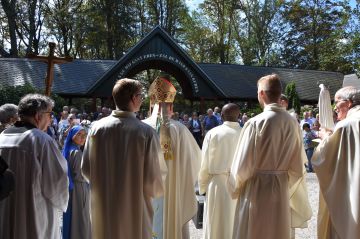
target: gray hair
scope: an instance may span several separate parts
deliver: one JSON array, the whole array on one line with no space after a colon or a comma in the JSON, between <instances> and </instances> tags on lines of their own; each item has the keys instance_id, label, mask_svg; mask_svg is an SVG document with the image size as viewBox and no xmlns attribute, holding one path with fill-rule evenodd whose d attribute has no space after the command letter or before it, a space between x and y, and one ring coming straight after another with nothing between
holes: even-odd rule
<instances>
[{"instance_id":1,"label":"gray hair","mask_svg":"<svg viewBox=\"0 0 360 239\"><path fill-rule=\"evenodd\" d=\"M343 100L350 100L352 103L352 107L357 106L355 105L360 105L360 91L354 87L352 86L346 86L348 87L344 87L338 90L335 95L336 96Z\"/></svg>"},{"instance_id":2,"label":"gray hair","mask_svg":"<svg viewBox=\"0 0 360 239\"><path fill-rule=\"evenodd\" d=\"M20 117L27 116L33 117L37 113L39 112L48 110L48 108L53 108L54 106L54 101L49 97L44 95L38 94L28 94L21 98L21 99L18 106L18 113Z\"/></svg>"},{"instance_id":3,"label":"gray hair","mask_svg":"<svg viewBox=\"0 0 360 239\"><path fill-rule=\"evenodd\" d=\"M17 117L18 110L18 106L17 106L13 104L5 104L1 106L0 107L0 122L1 124L5 124L9 123L11 118Z\"/></svg>"}]
</instances>

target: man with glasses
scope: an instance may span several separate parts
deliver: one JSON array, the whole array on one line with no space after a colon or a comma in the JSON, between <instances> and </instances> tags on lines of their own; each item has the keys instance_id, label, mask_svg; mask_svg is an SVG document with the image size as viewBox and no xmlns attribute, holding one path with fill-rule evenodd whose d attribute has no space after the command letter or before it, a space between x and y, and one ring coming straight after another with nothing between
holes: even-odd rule
<instances>
[{"instance_id":1,"label":"man with glasses","mask_svg":"<svg viewBox=\"0 0 360 239\"><path fill-rule=\"evenodd\" d=\"M49 238L60 239L60 221L59 212L66 210L69 196L68 191L67 164L57 146L56 142L48 135L44 132L50 124L51 118L51 112L54 105L54 101L46 96L38 94L30 94L23 97L20 101L18 107L18 113L20 120L10 127L4 130L0 136L0 156L7 162L9 169L15 174L15 190L9 197L0 202L0 238L17 238L26 239Z\"/></svg>"},{"instance_id":2,"label":"man with glasses","mask_svg":"<svg viewBox=\"0 0 360 239\"><path fill-rule=\"evenodd\" d=\"M323 199L325 204L320 203L319 211L320 215L318 219L318 238L344 238L349 239L360 238L360 200L359 196L360 180L360 172L359 168L360 164L360 91L351 86L342 88L335 93L335 109L339 122L337 123L333 132L322 128L319 135L322 140L318 146L312 158L314 168L318 178Z\"/></svg>"},{"instance_id":3,"label":"man with glasses","mask_svg":"<svg viewBox=\"0 0 360 239\"><path fill-rule=\"evenodd\" d=\"M161 150L158 134L152 128L136 118L135 112L138 112L143 101L142 84L138 81L130 79L122 79L116 82L112 93L116 108L111 115L96 121L89 132L83 155L82 173L89 179L91 187L91 207L92 229L92 238L116 238L131 239L152 238L152 229L153 209L151 205L151 199L162 195L164 191L162 177L166 172L160 172L160 163L165 164Z\"/></svg>"}]
</instances>

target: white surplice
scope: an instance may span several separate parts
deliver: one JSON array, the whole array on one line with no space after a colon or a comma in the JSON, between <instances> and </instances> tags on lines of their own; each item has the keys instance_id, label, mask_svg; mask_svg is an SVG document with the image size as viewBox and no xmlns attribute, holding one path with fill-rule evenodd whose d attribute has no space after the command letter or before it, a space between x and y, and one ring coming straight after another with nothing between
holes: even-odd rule
<instances>
[{"instance_id":1,"label":"white surplice","mask_svg":"<svg viewBox=\"0 0 360 239\"><path fill-rule=\"evenodd\" d=\"M356 106L349 110L345 119L337 123L333 134L322 141L318 146L312 158L313 165L318 178L323 198L327 204L323 205L323 215L324 219L318 228L318 238L330 238L353 239L360 238L360 133L360 106Z\"/></svg>"},{"instance_id":2,"label":"white surplice","mask_svg":"<svg viewBox=\"0 0 360 239\"><path fill-rule=\"evenodd\" d=\"M193 136L186 126L177 121L170 120L170 125L171 145L173 152L174 160L165 160L168 172L165 181L165 190L163 206L163 214L161 218L163 222L163 235L156 235L156 238L171 239L181 239L188 238L187 228L187 222L197 213L197 203L194 189L201 162L201 151ZM154 127L150 119L143 121ZM157 217L156 212L155 213L155 217Z\"/></svg>"},{"instance_id":3,"label":"white surplice","mask_svg":"<svg viewBox=\"0 0 360 239\"><path fill-rule=\"evenodd\" d=\"M47 238L56 239L60 238L60 213L66 210L69 196L68 191L67 162L59 150L56 142L48 135L44 132L36 128L25 130L17 126L15 131L13 127L6 130L0 135L0 154L8 164L10 169L14 172L15 178L15 190L8 198L0 202L0 238L27 239L43 239Z\"/></svg>"},{"instance_id":4,"label":"white surplice","mask_svg":"<svg viewBox=\"0 0 360 239\"><path fill-rule=\"evenodd\" d=\"M94 123L88 136L83 155L82 173L90 182L92 233L92 238L143 239L149 239L152 235L152 227L153 211L151 203L152 198L161 196L164 191L162 176L166 171L161 172L159 164L164 160L158 136L153 129L136 118L134 113L114 110L111 115Z\"/></svg>"},{"instance_id":5,"label":"white surplice","mask_svg":"<svg viewBox=\"0 0 360 239\"><path fill-rule=\"evenodd\" d=\"M241 132L237 147L228 182L229 191L233 197L238 199L235 218L233 238L239 238L244 239L249 238L286 239L290 238L290 227L297 225L301 225L311 218L311 210L307 194L306 186L303 182L304 178L304 163L306 157L302 141L302 136L297 121L278 104L265 105L264 111L247 122ZM291 221L293 217L292 213L296 213L296 223ZM296 200L291 199L296 195ZM300 205L297 203L301 199Z\"/></svg>"},{"instance_id":6,"label":"white surplice","mask_svg":"<svg viewBox=\"0 0 360 239\"><path fill-rule=\"evenodd\" d=\"M238 122L225 121L223 124L212 129L206 134L202 148L202 161L198 179L199 188L201 194L206 193L206 197L203 223L204 227L204 238L208 238L219 239L217 238L227 239L232 238L236 205L237 201L236 199L232 199L226 188L226 183L236 148L236 143L239 139L241 128Z\"/></svg>"}]
</instances>

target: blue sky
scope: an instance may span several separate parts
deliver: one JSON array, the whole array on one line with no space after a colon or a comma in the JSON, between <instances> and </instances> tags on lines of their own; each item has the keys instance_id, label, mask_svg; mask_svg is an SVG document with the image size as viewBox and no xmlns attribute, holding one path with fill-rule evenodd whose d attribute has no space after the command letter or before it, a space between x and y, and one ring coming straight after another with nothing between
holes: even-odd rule
<instances>
[{"instance_id":1,"label":"blue sky","mask_svg":"<svg viewBox=\"0 0 360 239\"><path fill-rule=\"evenodd\" d=\"M198 6L199 4L203 2L203 0L185 0L186 3L189 8L190 12L191 11L195 10Z\"/></svg>"}]
</instances>

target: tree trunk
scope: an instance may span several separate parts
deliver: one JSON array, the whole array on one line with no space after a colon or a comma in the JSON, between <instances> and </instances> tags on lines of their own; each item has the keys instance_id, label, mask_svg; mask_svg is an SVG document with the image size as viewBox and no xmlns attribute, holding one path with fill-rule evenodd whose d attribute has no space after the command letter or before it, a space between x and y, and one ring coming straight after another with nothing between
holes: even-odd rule
<instances>
[{"instance_id":1,"label":"tree trunk","mask_svg":"<svg viewBox=\"0 0 360 239\"><path fill-rule=\"evenodd\" d=\"M17 39L16 30L16 13L15 6L16 0L10 0L12 1L6 0L1 0L1 3L8 20L9 33L10 37L10 45L11 43L10 56L13 57L18 57Z\"/></svg>"}]
</instances>

